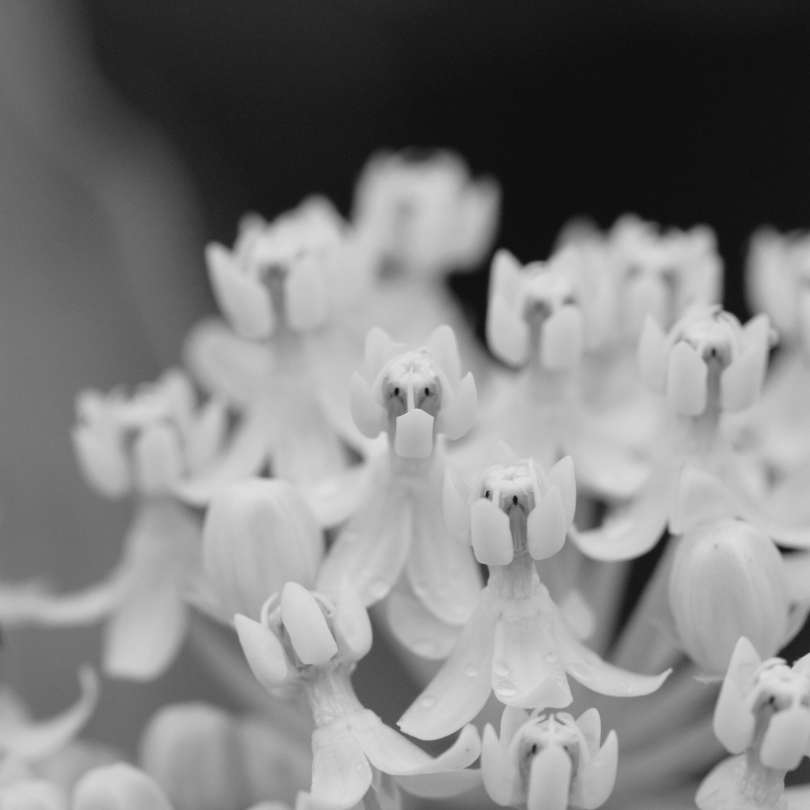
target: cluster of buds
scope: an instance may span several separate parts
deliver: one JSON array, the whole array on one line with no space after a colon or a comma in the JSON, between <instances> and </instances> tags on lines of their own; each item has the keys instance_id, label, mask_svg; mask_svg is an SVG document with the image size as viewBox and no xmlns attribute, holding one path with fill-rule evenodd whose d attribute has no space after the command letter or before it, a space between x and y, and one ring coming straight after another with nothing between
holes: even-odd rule
<instances>
[{"instance_id":1,"label":"cluster of buds","mask_svg":"<svg viewBox=\"0 0 810 810\"><path fill-rule=\"evenodd\" d=\"M450 440L461 438L471 427L475 416L477 400L475 383L470 372L462 378L460 358L454 333L450 327L442 326L433 332L423 347L407 352L405 346L396 343L381 329L372 329L366 339L364 373L355 372L351 381L351 411L356 424L366 437L375 438L383 432L387 433L395 454L405 458L426 458L432 454L435 434L444 433Z\"/></svg>"},{"instance_id":2,"label":"cluster of buds","mask_svg":"<svg viewBox=\"0 0 810 810\"><path fill-rule=\"evenodd\" d=\"M523 710L506 707L503 712L500 727L500 739L491 725L485 727L482 744L481 767L484 785L490 798L498 805L530 810L564 810L569 807L593 810L606 802L614 787L618 762L618 744L615 732L611 731L601 745L601 721L597 709L589 709L577 718L562 712L546 714L539 710L529 714Z\"/></svg>"}]
</instances>

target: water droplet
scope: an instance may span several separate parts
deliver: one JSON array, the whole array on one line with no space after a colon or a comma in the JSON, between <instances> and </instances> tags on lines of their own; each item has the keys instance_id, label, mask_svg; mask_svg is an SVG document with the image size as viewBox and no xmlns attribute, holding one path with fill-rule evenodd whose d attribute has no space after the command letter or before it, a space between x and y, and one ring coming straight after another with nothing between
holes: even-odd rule
<instances>
[{"instance_id":1,"label":"water droplet","mask_svg":"<svg viewBox=\"0 0 810 810\"><path fill-rule=\"evenodd\" d=\"M558 658L556 654L552 653L548 653L545 657L545 661L549 663L554 663L558 661Z\"/></svg>"},{"instance_id":2,"label":"water droplet","mask_svg":"<svg viewBox=\"0 0 810 810\"><path fill-rule=\"evenodd\" d=\"M513 697L518 692L512 682L508 680L502 680L496 684L495 691L499 696L507 698Z\"/></svg>"},{"instance_id":3,"label":"water droplet","mask_svg":"<svg viewBox=\"0 0 810 810\"><path fill-rule=\"evenodd\" d=\"M389 589L387 583L381 579L374 579L369 586L369 591L373 598L378 599L384 598L387 594Z\"/></svg>"},{"instance_id":4,"label":"water droplet","mask_svg":"<svg viewBox=\"0 0 810 810\"><path fill-rule=\"evenodd\" d=\"M493 664L492 669L495 675L499 676L504 677L509 675L509 669L507 665L504 661L498 661Z\"/></svg>"},{"instance_id":5,"label":"water droplet","mask_svg":"<svg viewBox=\"0 0 810 810\"><path fill-rule=\"evenodd\" d=\"M421 707L425 709L429 709L433 707L436 703L436 698L431 695L426 695L420 700Z\"/></svg>"},{"instance_id":6,"label":"water droplet","mask_svg":"<svg viewBox=\"0 0 810 810\"><path fill-rule=\"evenodd\" d=\"M466 675L472 678L476 677L478 673L478 669L475 665L469 664L464 669Z\"/></svg>"},{"instance_id":7,"label":"water droplet","mask_svg":"<svg viewBox=\"0 0 810 810\"><path fill-rule=\"evenodd\" d=\"M575 678L581 681L593 679L593 671L587 666L579 662L575 662L568 665L567 669Z\"/></svg>"}]
</instances>

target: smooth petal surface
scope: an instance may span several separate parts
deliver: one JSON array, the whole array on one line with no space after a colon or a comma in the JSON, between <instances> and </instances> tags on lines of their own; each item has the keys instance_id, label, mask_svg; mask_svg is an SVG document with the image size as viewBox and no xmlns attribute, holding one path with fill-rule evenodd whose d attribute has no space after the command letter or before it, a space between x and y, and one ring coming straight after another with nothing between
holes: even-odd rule
<instances>
[{"instance_id":1,"label":"smooth petal surface","mask_svg":"<svg viewBox=\"0 0 810 810\"><path fill-rule=\"evenodd\" d=\"M350 387L350 408L353 420L362 434L368 438L375 438L386 428L387 416L382 406L372 397L369 384L356 370L351 378Z\"/></svg>"},{"instance_id":2,"label":"smooth petal surface","mask_svg":"<svg viewBox=\"0 0 810 810\"><path fill-rule=\"evenodd\" d=\"M559 488L564 508L564 512L567 525L570 525L573 520L576 507L576 481L574 463L572 457L568 455L559 460L548 472L548 477L550 484L555 485Z\"/></svg>"},{"instance_id":3,"label":"smooth petal surface","mask_svg":"<svg viewBox=\"0 0 810 810\"><path fill-rule=\"evenodd\" d=\"M296 582L288 582L283 589L281 597L281 614L284 625L296 653L304 664L315 665L324 665L338 653L337 644L328 626L323 612L310 591Z\"/></svg>"},{"instance_id":4,"label":"smooth petal surface","mask_svg":"<svg viewBox=\"0 0 810 810\"><path fill-rule=\"evenodd\" d=\"M712 474L688 464L679 477L677 492L670 528L673 533L681 534L702 522L737 516L740 514L736 498L727 487Z\"/></svg>"},{"instance_id":5,"label":"smooth petal surface","mask_svg":"<svg viewBox=\"0 0 810 810\"><path fill-rule=\"evenodd\" d=\"M394 451L403 458L427 458L432 453L433 449L434 417L420 408L414 408L397 417L394 442Z\"/></svg>"},{"instance_id":6,"label":"smooth petal surface","mask_svg":"<svg viewBox=\"0 0 810 810\"><path fill-rule=\"evenodd\" d=\"M579 361L583 349L584 329L582 312L577 305L564 305L542 324L540 335L540 351L541 361L544 367L551 370L572 369Z\"/></svg>"},{"instance_id":7,"label":"smooth petal surface","mask_svg":"<svg viewBox=\"0 0 810 810\"><path fill-rule=\"evenodd\" d=\"M670 350L668 366L666 390L668 404L675 413L688 416L696 416L704 411L707 403L707 383L708 369L705 363L692 346L684 341L680 341Z\"/></svg>"},{"instance_id":8,"label":"smooth petal surface","mask_svg":"<svg viewBox=\"0 0 810 810\"><path fill-rule=\"evenodd\" d=\"M444 324L433 331L428 338L427 344L435 353L443 370L455 387L461 379L461 358L455 333L449 325Z\"/></svg>"},{"instance_id":9,"label":"smooth petal surface","mask_svg":"<svg viewBox=\"0 0 810 810\"><path fill-rule=\"evenodd\" d=\"M372 645L372 629L368 613L354 587L348 578L344 578L337 601L333 623L336 639L341 652L352 660L358 660L368 653Z\"/></svg>"},{"instance_id":10,"label":"smooth petal surface","mask_svg":"<svg viewBox=\"0 0 810 810\"><path fill-rule=\"evenodd\" d=\"M79 673L81 696L71 708L51 719L37 722L4 720L0 725L0 748L5 752L9 752L24 760L36 761L41 760L55 753L66 746L79 732L87 722L95 709L99 692L98 678L90 667L83 667Z\"/></svg>"},{"instance_id":11,"label":"smooth petal surface","mask_svg":"<svg viewBox=\"0 0 810 810\"><path fill-rule=\"evenodd\" d=\"M151 778L141 771L128 764L117 763L96 768L89 771L77 782L73 796L72 810L172 810L169 801L163 792Z\"/></svg>"},{"instance_id":12,"label":"smooth petal surface","mask_svg":"<svg viewBox=\"0 0 810 810\"><path fill-rule=\"evenodd\" d=\"M304 331L316 328L327 322L329 309L328 292L323 270L310 256L293 265L284 280L285 302L285 314L290 327L297 331Z\"/></svg>"},{"instance_id":13,"label":"smooth petal surface","mask_svg":"<svg viewBox=\"0 0 810 810\"><path fill-rule=\"evenodd\" d=\"M303 493L319 525L324 528L331 528L344 522L352 516L370 495L372 484L373 466L369 463L361 463L348 468L331 477L305 489Z\"/></svg>"},{"instance_id":14,"label":"smooth petal surface","mask_svg":"<svg viewBox=\"0 0 810 810\"><path fill-rule=\"evenodd\" d=\"M497 804L501 806L512 805L519 801L519 794L520 776L517 768L511 757L507 756L491 724L486 725L483 735L481 761L481 773L486 791L490 798Z\"/></svg>"},{"instance_id":15,"label":"smooth petal surface","mask_svg":"<svg viewBox=\"0 0 810 810\"><path fill-rule=\"evenodd\" d=\"M780 770L795 770L810 748L810 707L797 707L776 712L770 719L760 749L760 761L767 767Z\"/></svg>"},{"instance_id":16,"label":"smooth petal surface","mask_svg":"<svg viewBox=\"0 0 810 810\"><path fill-rule=\"evenodd\" d=\"M645 695L657 691L672 671L668 670L657 676L639 675L609 664L601 659L598 655L586 647L567 629L562 621L556 621L554 628L554 635L557 642L558 651L567 672L583 685L599 694L627 697Z\"/></svg>"},{"instance_id":17,"label":"smooth petal surface","mask_svg":"<svg viewBox=\"0 0 810 810\"><path fill-rule=\"evenodd\" d=\"M470 533L470 508L467 498L469 489L453 471L448 466L445 470L443 489L443 512L445 523L452 537L458 542L466 545L471 542Z\"/></svg>"},{"instance_id":18,"label":"smooth petal surface","mask_svg":"<svg viewBox=\"0 0 810 810\"><path fill-rule=\"evenodd\" d=\"M497 358L508 365L519 367L527 362L529 355L529 347L530 331L528 326L518 313L510 307L501 295L496 294L489 300L486 319L486 339L488 347Z\"/></svg>"},{"instance_id":19,"label":"smooth petal surface","mask_svg":"<svg viewBox=\"0 0 810 810\"><path fill-rule=\"evenodd\" d=\"M558 654L553 629L553 617L548 614L541 598L511 601L501 600L501 617L496 626L491 676L493 691L498 700L507 705L530 709L539 708L562 708L571 704L572 698L565 674L564 663Z\"/></svg>"},{"instance_id":20,"label":"smooth petal surface","mask_svg":"<svg viewBox=\"0 0 810 810\"><path fill-rule=\"evenodd\" d=\"M311 792L314 799L335 808L350 808L361 801L372 782L372 771L368 759L346 723L339 720L315 730L312 737L313 759Z\"/></svg>"},{"instance_id":21,"label":"smooth petal surface","mask_svg":"<svg viewBox=\"0 0 810 810\"><path fill-rule=\"evenodd\" d=\"M485 498L479 498L472 505L470 509L471 537L476 560L483 564L498 566L508 565L512 560L514 555L513 542L509 522L509 517L493 502Z\"/></svg>"},{"instance_id":22,"label":"smooth petal surface","mask_svg":"<svg viewBox=\"0 0 810 810\"><path fill-rule=\"evenodd\" d=\"M122 443L117 436L107 436L87 425L79 425L73 429L71 436L80 468L90 486L106 497L115 498L121 497L129 491L131 484L131 474L129 462Z\"/></svg>"},{"instance_id":23,"label":"smooth petal surface","mask_svg":"<svg viewBox=\"0 0 810 810\"><path fill-rule=\"evenodd\" d=\"M273 632L258 622L242 615L235 615L234 621L241 645L252 672L261 685L270 690L283 685L288 682L294 673L281 642Z\"/></svg>"},{"instance_id":24,"label":"smooth petal surface","mask_svg":"<svg viewBox=\"0 0 810 810\"><path fill-rule=\"evenodd\" d=\"M385 597L402 572L411 547L412 527L412 508L409 500L395 493L390 486L383 484L343 529L321 565L315 590L338 596L344 576L349 577L365 606L376 603Z\"/></svg>"},{"instance_id":25,"label":"smooth petal surface","mask_svg":"<svg viewBox=\"0 0 810 810\"><path fill-rule=\"evenodd\" d=\"M43 779L24 779L19 781L9 783L0 787L0 810L68 810L68 802L64 790L56 785Z\"/></svg>"},{"instance_id":26,"label":"smooth petal surface","mask_svg":"<svg viewBox=\"0 0 810 810\"><path fill-rule=\"evenodd\" d=\"M410 651L423 658L438 660L446 658L450 653L458 639L461 629L458 625L447 624L439 619L432 613L417 599L409 594L393 591L389 596L385 606L388 623L395 638Z\"/></svg>"},{"instance_id":27,"label":"smooth petal surface","mask_svg":"<svg viewBox=\"0 0 810 810\"><path fill-rule=\"evenodd\" d=\"M618 765L618 740L615 731L611 731L596 755L577 773L570 796L571 805L585 810L593 810L605 803L612 792L615 784Z\"/></svg>"},{"instance_id":28,"label":"smooth petal surface","mask_svg":"<svg viewBox=\"0 0 810 810\"><path fill-rule=\"evenodd\" d=\"M768 355L757 347L749 347L723 371L720 378L721 407L728 412L735 412L743 410L753 405L760 393L764 379Z\"/></svg>"},{"instance_id":29,"label":"smooth petal surface","mask_svg":"<svg viewBox=\"0 0 810 810\"><path fill-rule=\"evenodd\" d=\"M531 763L527 804L528 810L566 810L568 804L572 765L570 757L560 746L551 744L535 755Z\"/></svg>"},{"instance_id":30,"label":"smooth petal surface","mask_svg":"<svg viewBox=\"0 0 810 810\"><path fill-rule=\"evenodd\" d=\"M529 514L527 520L527 549L534 560L542 560L552 556L562 549L566 538L567 527L570 522L566 518L565 509L559 488L555 485L546 493Z\"/></svg>"},{"instance_id":31,"label":"smooth petal surface","mask_svg":"<svg viewBox=\"0 0 810 810\"><path fill-rule=\"evenodd\" d=\"M145 428L136 439L132 448L136 482L140 490L147 494L160 494L169 491L180 479L184 472L180 439L177 429L167 423L158 423Z\"/></svg>"},{"instance_id":32,"label":"smooth petal surface","mask_svg":"<svg viewBox=\"0 0 810 810\"><path fill-rule=\"evenodd\" d=\"M445 433L450 440L457 440L466 434L472 427L475 421L477 406L477 392L472 373L468 373L462 380L458 389L449 404L441 409L437 418L436 431L440 433Z\"/></svg>"},{"instance_id":33,"label":"smooth petal surface","mask_svg":"<svg viewBox=\"0 0 810 810\"><path fill-rule=\"evenodd\" d=\"M478 606L466 624L452 653L442 668L428 686L405 713L398 723L403 732L420 739L437 739L452 733L473 719L483 707L491 692L490 675L497 609L486 589L480 597Z\"/></svg>"},{"instance_id":34,"label":"smooth petal surface","mask_svg":"<svg viewBox=\"0 0 810 810\"><path fill-rule=\"evenodd\" d=\"M755 726L755 717L747 704L746 697L754 671L761 664L761 659L749 640L742 636L737 642L728 667L728 671L721 687L713 718L713 727L715 735L731 754L741 754L752 742Z\"/></svg>"}]
</instances>

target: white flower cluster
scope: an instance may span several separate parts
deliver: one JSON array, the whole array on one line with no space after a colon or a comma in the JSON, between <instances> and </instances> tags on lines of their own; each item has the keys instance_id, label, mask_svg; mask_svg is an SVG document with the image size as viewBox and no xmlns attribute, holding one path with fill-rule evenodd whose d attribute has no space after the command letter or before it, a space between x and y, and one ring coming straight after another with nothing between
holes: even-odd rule
<instances>
[{"instance_id":1,"label":"white flower cluster","mask_svg":"<svg viewBox=\"0 0 810 810\"><path fill-rule=\"evenodd\" d=\"M359 181L352 219L347 221L322 197L270 221L246 216L232 248L213 243L205 250L211 284L223 317L198 324L187 340L185 366L134 392L81 392L73 438L80 470L100 496L131 499L134 513L118 565L103 582L64 595L32 582L0 586L0 623L68 626L105 622L102 670L107 677L151 681L172 666L192 619L207 662L252 712L238 717L205 703L167 706L146 726L137 769L111 751L74 740L96 704L97 678L83 672L83 696L73 709L50 721L32 723L10 694L0 704L0 810L357 810L394 810L411 796L542 810L580 808L760 810L810 807L807 790L784 788L784 776L810 754L810 666L807 655L791 667L775 656L802 628L810 608L810 307L808 238L761 232L752 241L749 277L754 318L744 325L719 305L723 270L710 229L668 230L625 216L606 233L580 227L565 230L552 257L525 265L504 249L493 257L485 334L494 361L479 348L441 283L445 274L483 264L496 235L499 191L491 179L473 180L460 158L442 152L427 156L380 154L371 160ZM393 730L360 701L350 675L375 642L382 637L422 688ZM664 540L660 561L628 621L619 619L633 561ZM461 732L437 757L403 736L436 741ZM772 368L768 364L778 333L784 339Z\"/></svg>"}]
</instances>

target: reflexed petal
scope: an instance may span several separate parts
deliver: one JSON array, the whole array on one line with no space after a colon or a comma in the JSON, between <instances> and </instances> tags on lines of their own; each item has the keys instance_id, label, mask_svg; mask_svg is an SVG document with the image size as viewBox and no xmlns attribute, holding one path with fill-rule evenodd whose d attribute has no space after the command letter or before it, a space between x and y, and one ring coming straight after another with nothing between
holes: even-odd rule
<instances>
[{"instance_id":1,"label":"reflexed petal","mask_svg":"<svg viewBox=\"0 0 810 810\"><path fill-rule=\"evenodd\" d=\"M269 290L260 280L241 271L230 252L220 244L210 243L206 249L206 257L212 289L218 305L236 331L244 337L250 339L259 339L268 337L274 329L273 309Z\"/></svg>"},{"instance_id":2,"label":"reflexed petal","mask_svg":"<svg viewBox=\"0 0 810 810\"><path fill-rule=\"evenodd\" d=\"M172 810L170 803L163 792L151 778L141 771L125 763L97 767L89 771L77 782L73 796L72 810Z\"/></svg>"},{"instance_id":3,"label":"reflexed petal","mask_svg":"<svg viewBox=\"0 0 810 810\"><path fill-rule=\"evenodd\" d=\"M477 401L477 392L472 373L468 373L462 380L459 388L448 405L440 410L437 418L436 433L445 433L450 440L457 440L466 434L472 427L476 417Z\"/></svg>"},{"instance_id":4,"label":"reflexed petal","mask_svg":"<svg viewBox=\"0 0 810 810\"><path fill-rule=\"evenodd\" d=\"M397 784L408 793L417 797L438 799L451 797L471 791L481 784L481 772L477 769L461 769L435 773L428 773L395 777Z\"/></svg>"},{"instance_id":5,"label":"reflexed petal","mask_svg":"<svg viewBox=\"0 0 810 810\"><path fill-rule=\"evenodd\" d=\"M707 401L707 382L708 368L705 362L691 345L684 341L680 341L670 350L666 389L668 404L675 413L691 416L696 416L704 411Z\"/></svg>"},{"instance_id":6,"label":"reflexed petal","mask_svg":"<svg viewBox=\"0 0 810 810\"><path fill-rule=\"evenodd\" d=\"M410 553L404 568L414 593L419 600L441 620L450 624L461 625L467 620L474 609L483 584L479 568L473 555L468 547L460 545L451 538L447 529L437 489L430 489L413 510L414 528Z\"/></svg>"},{"instance_id":7,"label":"reflexed petal","mask_svg":"<svg viewBox=\"0 0 810 810\"><path fill-rule=\"evenodd\" d=\"M350 407L353 420L362 434L368 438L376 438L387 426L387 414L383 408L372 396L369 384L356 370L351 378L350 387Z\"/></svg>"},{"instance_id":8,"label":"reflexed petal","mask_svg":"<svg viewBox=\"0 0 810 810\"><path fill-rule=\"evenodd\" d=\"M653 548L660 538L667 526L672 475L669 470L658 470L635 502L614 511L599 528L583 532L570 531L572 538L581 551L588 556L598 560L627 560L640 556Z\"/></svg>"},{"instance_id":9,"label":"reflexed petal","mask_svg":"<svg viewBox=\"0 0 810 810\"><path fill-rule=\"evenodd\" d=\"M566 810L568 804L572 765L570 757L560 746L551 744L535 755L531 764L527 802L527 810Z\"/></svg>"},{"instance_id":10,"label":"reflexed petal","mask_svg":"<svg viewBox=\"0 0 810 810\"><path fill-rule=\"evenodd\" d=\"M638 361L639 373L646 384L654 391L661 394L665 393L667 370L667 354L666 335L660 326L651 316L647 314L638 344Z\"/></svg>"},{"instance_id":11,"label":"reflexed petal","mask_svg":"<svg viewBox=\"0 0 810 810\"><path fill-rule=\"evenodd\" d=\"M571 805L585 810L593 810L605 803L612 792L615 784L618 764L618 741L615 731L610 731L600 750L576 775L570 797Z\"/></svg>"},{"instance_id":12,"label":"reflexed petal","mask_svg":"<svg viewBox=\"0 0 810 810\"><path fill-rule=\"evenodd\" d=\"M760 761L767 767L782 770L793 770L798 766L810 747L810 709L806 707L797 707L775 712L769 722L760 749Z\"/></svg>"},{"instance_id":13,"label":"reflexed petal","mask_svg":"<svg viewBox=\"0 0 810 810\"><path fill-rule=\"evenodd\" d=\"M268 428L265 414L258 408L249 412L237 428L228 445L219 459L200 474L181 481L174 487L174 494L187 503L199 506L206 505L214 495L229 485L235 483L259 472L266 462L268 453Z\"/></svg>"},{"instance_id":14,"label":"reflexed petal","mask_svg":"<svg viewBox=\"0 0 810 810\"><path fill-rule=\"evenodd\" d=\"M473 719L484 706L491 692L490 674L497 607L485 589L475 611L468 621L451 655L437 675L401 718L398 724L405 733L421 739L437 739L452 733Z\"/></svg>"},{"instance_id":15,"label":"reflexed petal","mask_svg":"<svg viewBox=\"0 0 810 810\"><path fill-rule=\"evenodd\" d=\"M470 514L472 543L476 559L483 564L500 566L507 565L512 561L514 554L513 544L508 515L491 501L485 498L480 498L471 505Z\"/></svg>"},{"instance_id":16,"label":"reflexed petal","mask_svg":"<svg viewBox=\"0 0 810 810\"><path fill-rule=\"evenodd\" d=\"M432 453L433 449L434 417L420 408L413 408L406 413L396 418L394 449L397 455L406 458L427 458Z\"/></svg>"},{"instance_id":17,"label":"reflexed petal","mask_svg":"<svg viewBox=\"0 0 810 810\"><path fill-rule=\"evenodd\" d=\"M497 804L501 806L513 805L519 801L520 776L518 770L511 757L507 756L492 726L488 723L483 732L481 763L481 773L485 789L490 798ZM508 706L505 711L509 710Z\"/></svg>"},{"instance_id":18,"label":"reflexed petal","mask_svg":"<svg viewBox=\"0 0 810 810\"><path fill-rule=\"evenodd\" d=\"M284 282L286 319L292 329L300 332L322 326L328 319L328 292L323 270L312 257L306 257L293 265Z\"/></svg>"},{"instance_id":19,"label":"reflexed petal","mask_svg":"<svg viewBox=\"0 0 810 810\"><path fill-rule=\"evenodd\" d=\"M578 639L584 640L592 637L596 623L596 617L592 608L578 589L572 588L558 604L559 610L565 622Z\"/></svg>"},{"instance_id":20,"label":"reflexed petal","mask_svg":"<svg viewBox=\"0 0 810 810\"><path fill-rule=\"evenodd\" d=\"M389 596L385 606L388 623L395 638L408 649L420 657L436 660L445 658L449 655L459 636L461 629L458 625L451 625L441 621L419 601L411 595L393 591Z\"/></svg>"},{"instance_id":21,"label":"reflexed petal","mask_svg":"<svg viewBox=\"0 0 810 810\"><path fill-rule=\"evenodd\" d=\"M304 664L321 665L326 664L338 651L336 642L328 626L323 612L310 591L296 582L288 582L283 589L281 597L281 614L284 625L295 651Z\"/></svg>"},{"instance_id":22,"label":"reflexed petal","mask_svg":"<svg viewBox=\"0 0 810 810\"><path fill-rule=\"evenodd\" d=\"M491 678L494 693L498 700L507 705L523 708L562 708L571 704L572 698L565 674L564 664L557 652L553 629L553 619L547 613L541 596L533 599L513 602L501 600L502 615L496 626Z\"/></svg>"},{"instance_id":23,"label":"reflexed petal","mask_svg":"<svg viewBox=\"0 0 810 810\"><path fill-rule=\"evenodd\" d=\"M57 752L70 742L88 721L96 706L99 690L98 679L91 667L83 667L79 673L81 696L73 706L61 714L48 720L36 722L4 720L0 727L0 747L5 751L13 754L24 760L41 760Z\"/></svg>"},{"instance_id":24,"label":"reflexed petal","mask_svg":"<svg viewBox=\"0 0 810 810\"><path fill-rule=\"evenodd\" d=\"M358 660L368 653L372 645L372 630L368 613L354 587L348 578L344 578L337 601L333 622L334 629L339 647L344 655L348 655L353 660Z\"/></svg>"},{"instance_id":25,"label":"reflexed petal","mask_svg":"<svg viewBox=\"0 0 810 810\"><path fill-rule=\"evenodd\" d=\"M366 606L376 603L386 596L402 571L411 547L412 525L412 506L406 498L396 496L384 483L380 489L375 488L374 494L342 530L321 565L315 590L338 596L344 576L349 578Z\"/></svg>"},{"instance_id":26,"label":"reflexed petal","mask_svg":"<svg viewBox=\"0 0 810 810\"><path fill-rule=\"evenodd\" d=\"M509 365L518 367L524 365L528 361L530 332L529 327L516 311L512 309L501 295L496 293L489 301L486 319L486 339L488 347L498 359Z\"/></svg>"},{"instance_id":27,"label":"reflexed petal","mask_svg":"<svg viewBox=\"0 0 810 810\"><path fill-rule=\"evenodd\" d=\"M577 640L573 634L567 629L562 621L556 621L554 628L554 634L557 642L559 654L568 673L586 687L601 694L628 697L650 694L658 689L670 674L671 669L657 676L649 676L636 674L607 663Z\"/></svg>"},{"instance_id":28,"label":"reflexed petal","mask_svg":"<svg viewBox=\"0 0 810 810\"><path fill-rule=\"evenodd\" d=\"M258 394L260 384L270 368L270 356L266 346L239 338L219 319L206 319L195 326L186 339L183 353L186 364L209 392L222 396L230 403L241 409L246 409Z\"/></svg>"},{"instance_id":29,"label":"reflexed petal","mask_svg":"<svg viewBox=\"0 0 810 810\"><path fill-rule=\"evenodd\" d=\"M372 771L366 755L345 722L337 720L314 731L312 736L313 760L311 793L314 799L334 807L349 808L360 801L372 783Z\"/></svg>"},{"instance_id":30,"label":"reflexed petal","mask_svg":"<svg viewBox=\"0 0 810 810\"><path fill-rule=\"evenodd\" d=\"M564 305L542 324L540 335L540 353L543 366L552 370L556 370L573 368L579 361L583 347L584 329L582 312L578 306L570 305Z\"/></svg>"},{"instance_id":31,"label":"reflexed petal","mask_svg":"<svg viewBox=\"0 0 810 810\"><path fill-rule=\"evenodd\" d=\"M234 621L241 645L251 670L258 681L268 690L284 685L293 677L294 672L280 641L268 628L253 619L237 614Z\"/></svg>"}]
</instances>

